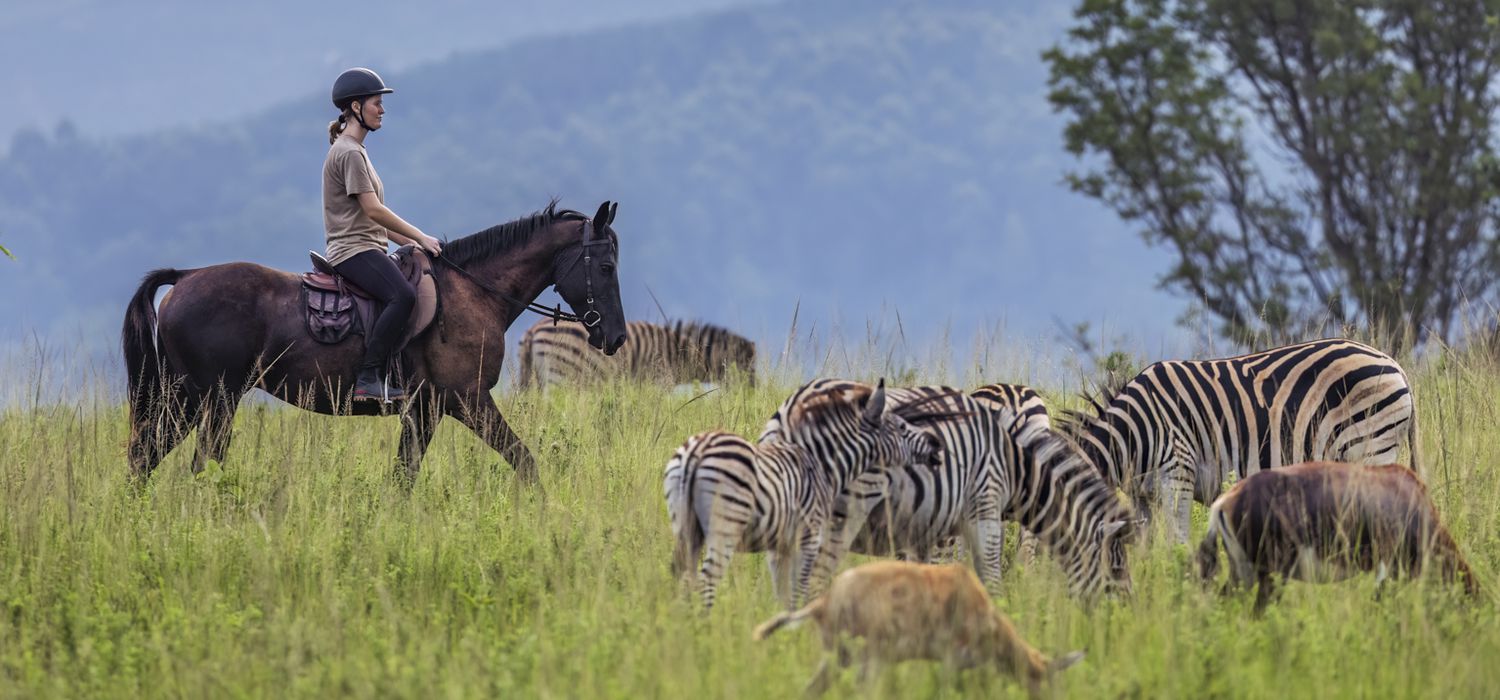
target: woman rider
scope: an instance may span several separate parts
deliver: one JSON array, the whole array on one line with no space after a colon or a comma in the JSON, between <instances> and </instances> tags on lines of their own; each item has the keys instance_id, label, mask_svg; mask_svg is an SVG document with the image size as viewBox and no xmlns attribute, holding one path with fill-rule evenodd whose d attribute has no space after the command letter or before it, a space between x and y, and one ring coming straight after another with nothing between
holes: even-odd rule
<instances>
[{"instance_id":1,"label":"woman rider","mask_svg":"<svg viewBox=\"0 0 1500 700\"><path fill-rule=\"evenodd\" d=\"M437 256L441 250L440 242L396 215L384 203L383 185L370 162L363 142L368 134L381 128L384 111L382 95L393 92L374 71L364 68L350 68L337 77L332 90L332 100L341 115L329 124L330 147L323 170L323 201L327 249L326 256L338 273L383 303L383 308L366 337L366 349L354 386L354 399L404 399L404 393L399 387L389 386L382 375L394 346L403 332L415 300L415 292L387 254L388 241L416 245Z\"/></svg>"}]
</instances>

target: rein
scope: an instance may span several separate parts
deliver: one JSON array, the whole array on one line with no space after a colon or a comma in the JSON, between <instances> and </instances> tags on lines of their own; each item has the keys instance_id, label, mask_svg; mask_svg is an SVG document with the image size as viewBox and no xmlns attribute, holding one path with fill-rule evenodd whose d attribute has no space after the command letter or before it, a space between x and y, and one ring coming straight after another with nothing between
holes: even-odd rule
<instances>
[{"instance_id":1,"label":"rein","mask_svg":"<svg viewBox=\"0 0 1500 700\"><path fill-rule=\"evenodd\" d=\"M559 321L580 323L587 327L592 328L600 323L602 316L595 307L595 301L592 291L592 273L590 264L591 256L589 250L591 246L608 243L608 239L590 240L589 230L592 224L591 220L585 219L583 223L582 244L582 255L574 258L574 262L563 275L555 275L554 284L572 271L581 259L584 263L584 271L586 287L586 313L581 317L571 313L562 311L559 304L554 308L549 308L534 301L525 302L495 287L461 267L444 256L438 255L436 259L458 273L483 290L523 309L553 319L554 325Z\"/></svg>"}]
</instances>

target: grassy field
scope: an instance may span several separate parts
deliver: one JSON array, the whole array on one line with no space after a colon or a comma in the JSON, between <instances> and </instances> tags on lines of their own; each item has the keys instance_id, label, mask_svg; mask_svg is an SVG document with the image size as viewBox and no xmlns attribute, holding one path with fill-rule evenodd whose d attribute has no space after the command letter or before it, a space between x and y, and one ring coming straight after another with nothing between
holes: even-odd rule
<instances>
[{"instance_id":1,"label":"grassy field","mask_svg":"<svg viewBox=\"0 0 1500 700\"><path fill-rule=\"evenodd\" d=\"M262 404L245 405L227 461L194 478L186 469L192 447L179 448L139 493L125 483L123 407L94 399L10 408L0 422L0 697L329 697L781 698L796 695L819 661L815 632L801 629L752 643L749 631L776 610L761 555L737 556L712 615L704 617L669 574L670 534L660 485L663 465L673 449L693 432L720 426L753 436L791 387L785 383L753 389L728 388L703 397L634 385L502 399L502 408L538 455L547 495L517 489L508 466L452 420L444 422L410 496L389 479L398 430L394 419L333 419ZM1222 599L1197 584L1186 549L1157 543L1132 550L1135 597L1086 609L1067 597L1062 574L1049 562L1008 570L1000 605L1032 643L1052 653L1084 648L1089 655L1055 685L1067 697L1492 697L1500 681L1500 624L1494 604L1466 605L1435 584L1388 587L1378 601L1370 577L1327 586L1292 585L1262 620L1251 619L1248 597ZM1426 360L1414 373L1433 496L1487 587L1500 586L1500 371L1457 355ZM952 674L933 664L908 663L883 675L868 689L877 697L1022 697L1021 688L990 672ZM848 672L830 697L857 695L861 689Z\"/></svg>"}]
</instances>

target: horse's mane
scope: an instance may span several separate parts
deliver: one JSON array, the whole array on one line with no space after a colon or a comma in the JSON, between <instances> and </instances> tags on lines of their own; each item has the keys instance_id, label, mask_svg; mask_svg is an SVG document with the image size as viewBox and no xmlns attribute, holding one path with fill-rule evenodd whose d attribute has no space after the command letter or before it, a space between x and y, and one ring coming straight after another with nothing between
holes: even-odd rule
<instances>
[{"instance_id":1,"label":"horse's mane","mask_svg":"<svg viewBox=\"0 0 1500 700\"><path fill-rule=\"evenodd\" d=\"M553 199L543 210L445 243L443 247L443 257L458 265L484 259L528 242L537 231L546 229L557 221L587 219L586 215L573 210L557 209L558 200Z\"/></svg>"}]
</instances>

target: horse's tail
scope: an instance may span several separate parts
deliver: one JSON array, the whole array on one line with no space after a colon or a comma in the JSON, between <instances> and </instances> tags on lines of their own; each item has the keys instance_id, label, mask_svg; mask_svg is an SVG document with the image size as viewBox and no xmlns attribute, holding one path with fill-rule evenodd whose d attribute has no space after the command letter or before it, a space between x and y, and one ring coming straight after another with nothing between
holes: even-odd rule
<instances>
[{"instance_id":1,"label":"horse's tail","mask_svg":"<svg viewBox=\"0 0 1500 700\"><path fill-rule=\"evenodd\" d=\"M188 272L174 269L156 269L146 275L127 306L122 332L122 344L126 370L129 401L137 416L145 414L153 399L153 389L161 380L161 361L156 346L155 329L157 317L154 302L156 292L162 286L176 283Z\"/></svg>"}]
</instances>

